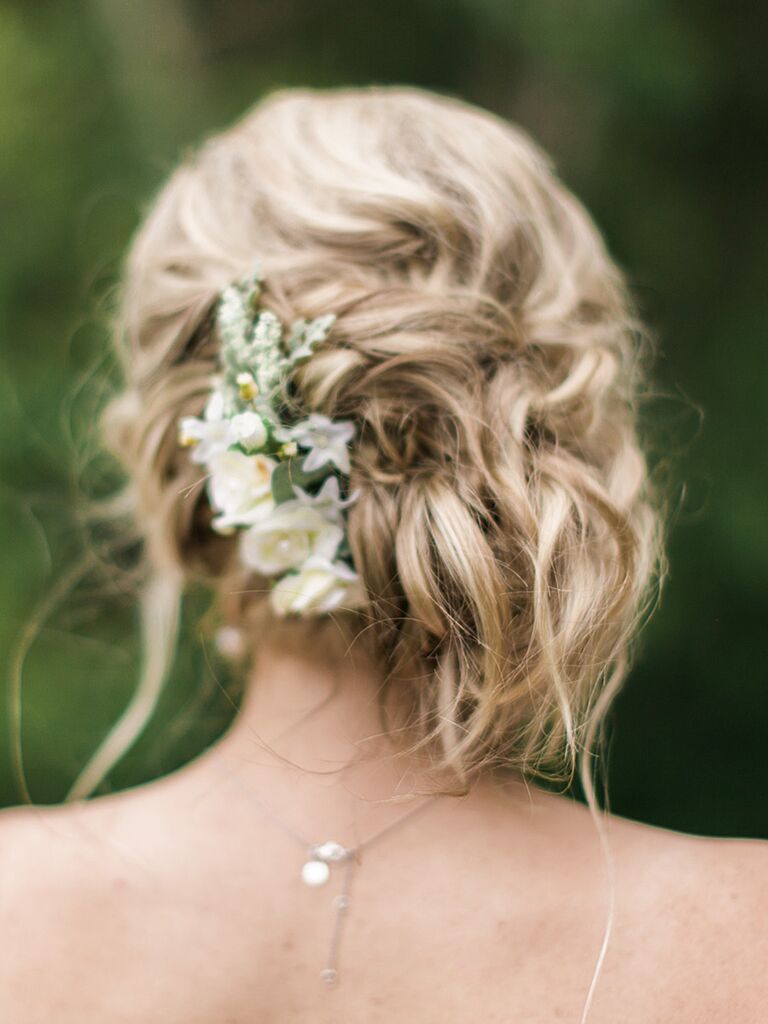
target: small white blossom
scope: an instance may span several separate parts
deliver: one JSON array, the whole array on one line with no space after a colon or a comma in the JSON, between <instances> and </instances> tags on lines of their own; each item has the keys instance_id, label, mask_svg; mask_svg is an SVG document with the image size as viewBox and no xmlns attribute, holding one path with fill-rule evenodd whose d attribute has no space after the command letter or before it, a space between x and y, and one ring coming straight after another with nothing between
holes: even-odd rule
<instances>
[{"instance_id":1,"label":"small white blossom","mask_svg":"<svg viewBox=\"0 0 768 1024\"><path fill-rule=\"evenodd\" d=\"M244 371L236 374L236 382L240 398L245 401L252 401L258 394L258 389L252 373L248 371Z\"/></svg>"},{"instance_id":2,"label":"small white blossom","mask_svg":"<svg viewBox=\"0 0 768 1024\"><path fill-rule=\"evenodd\" d=\"M221 378L217 376L214 380L214 385L206 403L202 418L188 416L180 419L178 435L180 444L191 449L191 459L198 464L206 464L215 456L227 450L232 444L230 421L225 418L225 400L223 395Z\"/></svg>"},{"instance_id":3,"label":"small white blossom","mask_svg":"<svg viewBox=\"0 0 768 1024\"><path fill-rule=\"evenodd\" d=\"M189 416L181 419L179 423L178 436L179 444L184 447L194 447L199 443L203 435L201 428L201 421L194 417Z\"/></svg>"},{"instance_id":4,"label":"small white blossom","mask_svg":"<svg viewBox=\"0 0 768 1024\"><path fill-rule=\"evenodd\" d=\"M234 661L239 659L244 655L246 648L245 639L241 630L235 626L227 625L219 628L216 632L214 638L214 642L217 649L222 656Z\"/></svg>"},{"instance_id":5,"label":"small white blossom","mask_svg":"<svg viewBox=\"0 0 768 1024\"><path fill-rule=\"evenodd\" d=\"M205 464L220 453L226 452L231 443L229 424L227 420L209 421L193 417L185 417L180 421L179 430L179 440L182 445L191 449L191 457L194 462L200 464Z\"/></svg>"},{"instance_id":6,"label":"small white blossom","mask_svg":"<svg viewBox=\"0 0 768 1024\"><path fill-rule=\"evenodd\" d=\"M303 468L310 472L329 462L335 464L344 474L349 474L350 470L349 452L347 446L356 431L353 421L334 421L324 415L312 412L308 417L288 430L286 440L291 438L303 447L311 449L304 461Z\"/></svg>"},{"instance_id":7,"label":"small white blossom","mask_svg":"<svg viewBox=\"0 0 768 1024\"><path fill-rule=\"evenodd\" d=\"M341 524L342 520L341 510L355 502L359 496L360 490L355 490L345 501L340 498L339 482L337 477L332 474L324 480L321 487L316 495L312 495L294 483L293 487L298 501L305 505L315 508L327 518L333 522Z\"/></svg>"},{"instance_id":8,"label":"small white blossom","mask_svg":"<svg viewBox=\"0 0 768 1024\"><path fill-rule=\"evenodd\" d=\"M267 439L267 430L263 420L256 412L247 411L235 415L230 421L230 434L232 443L239 443L251 450L256 450L263 446Z\"/></svg>"},{"instance_id":9,"label":"small white blossom","mask_svg":"<svg viewBox=\"0 0 768 1024\"><path fill-rule=\"evenodd\" d=\"M339 607L352 608L362 606L365 597L362 585L357 573L342 561L334 561L315 555L306 559L298 572L285 575L275 585L270 594L270 605L280 616L291 613L305 615L326 613Z\"/></svg>"}]
</instances>

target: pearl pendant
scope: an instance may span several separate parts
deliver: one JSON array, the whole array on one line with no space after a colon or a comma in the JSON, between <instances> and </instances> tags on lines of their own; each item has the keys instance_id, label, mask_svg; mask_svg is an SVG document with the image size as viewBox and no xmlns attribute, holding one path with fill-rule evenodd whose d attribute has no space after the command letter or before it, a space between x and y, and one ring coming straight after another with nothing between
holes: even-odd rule
<instances>
[{"instance_id":1,"label":"pearl pendant","mask_svg":"<svg viewBox=\"0 0 768 1024\"><path fill-rule=\"evenodd\" d=\"M307 886L315 887L323 885L327 882L330 876L330 869L329 864L343 860L348 856L348 851L340 844L334 841L327 841L312 849L310 859L302 866L302 879Z\"/></svg>"},{"instance_id":2,"label":"pearl pendant","mask_svg":"<svg viewBox=\"0 0 768 1024\"><path fill-rule=\"evenodd\" d=\"M327 863L316 859L311 859L302 866L302 879L307 886L316 887L323 885L328 881L330 874L330 869Z\"/></svg>"}]
</instances>

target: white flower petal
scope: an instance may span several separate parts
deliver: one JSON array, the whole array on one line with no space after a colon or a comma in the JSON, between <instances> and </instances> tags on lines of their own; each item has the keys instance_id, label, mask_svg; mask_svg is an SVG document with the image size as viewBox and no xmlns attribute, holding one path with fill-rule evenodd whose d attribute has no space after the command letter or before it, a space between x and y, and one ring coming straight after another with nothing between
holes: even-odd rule
<instances>
[{"instance_id":1,"label":"white flower petal","mask_svg":"<svg viewBox=\"0 0 768 1024\"><path fill-rule=\"evenodd\" d=\"M208 493L213 508L222 514L215 523L217 528L248 524L254 520L262 518L266 509L273 505L271 494L271 475L278 462L264 455L246 455L237 451L224 451L214 456L208 463L211 472L208 482Z\"/></svg>"},{"instance_id":2,"label":"white flower petal","mask_svg":"<svg viewBox=\"0 0 768 1024\"><path fill-rule=\"evenodd\" d=\"M249 449L255 450L263 446L267 439L267 429L261 417L256 412L247 411L236 415L230 420L230 432L233 442L238 442Z\"/></svg>"},{"instance_id":3,"label":"white flower petal","mask_svg":"<svg viewBox=\"0 0 768 1024\"><path fill-rule=\"evenodd\" d=\"M333 562L317 555L312 555L303 563L298 572L288 574L275 585L270 596L272 607L279 614L321 614L343 605L345 607L359 607L364 603L365 595L357 573L341 560Z\"/></svg>"},{"instance_id":4,"label":"white flower petal","mask_svg":"<svg viewBox=\"0 0 768 1024\"><path fill-rule=\"evenodd\" d=\"M325 558L333 558L343 538L343 529L327 519L316 510L297 501L288 501L276 505L272 514L256 523L244 534L241 544L241 556L248 567L264 575L275 575L301 564L311 555L318 554Z\"/></svg>"},{"instance_id":5,"label":"white flower petal","mask_svg":"<svg viewBox=\"0 0 768 1024\"><path fill-rule=\"evenodd\" d=\"M225 409L225 400L221 391L216 388L210 395L205 407L204 417L206 421L211 422L223 421Z\"/></svg>"},{"instance_id":6,"label":"white flower petal","mask_svg":"<svg viewBox=\"0 0 768 1024\"><path fill-rule=\"evenodd\" d=\"M329 462L334 463L344 474L351 472L347 445L355 433L355 424L351 421L334 421L321 413L311 413L308 418L290 428L292 437L300 446L311 449L303 464L307 472L311 472Z\"/></svg>"}]
</instances>

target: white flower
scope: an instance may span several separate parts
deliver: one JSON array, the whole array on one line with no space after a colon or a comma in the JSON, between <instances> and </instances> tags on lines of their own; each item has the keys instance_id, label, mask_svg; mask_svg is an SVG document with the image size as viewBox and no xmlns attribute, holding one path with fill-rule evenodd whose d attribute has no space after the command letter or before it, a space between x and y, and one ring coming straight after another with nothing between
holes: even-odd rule
<instances>
[{"instance_id":1,"label":"white flower","mask_svg":"<svg viewBox=\"0 0 768 1024\"><path fill-rule=\"evenodd\" d=\"M320 413L311 413L307 419L284 431L287 436L281 439L293 439L300 445L311 449L303 463L303 469L309 472L331 461L345 474L349 474L350 470L349 454L347 445L354 435L356 427L352 421L334 421Z\"/></svg>"},{"instance_id":2,"label":"white flower","mask_svg":"<svg viewBox=\"0 0 768 1024\"><path fill-rule=\"evenodd\" d=\"M296 567L311 555L319 555L326 559L333 558L343 537L343 529L329 520L316 510L297 501L291 500L276 505L271 515L254 524L242 535L240 551L243 562L249 567L264 575L274 575Z\"/></svg>"},{"instance_id":3,"label":"white flower","mask_svg":"<svg viewBox=\"0 0 768 1024\"><path fill-rule=\"evenodd\" d=\"M293 485L294 491L297 496L297 500L308 507L314 507L332 522L342 524L341 510L355 502L361 492L358 488L345 500L340 499L339 483L338 478L333 474L324 480L321 487L316 495L312 495L297 485Z\"/></svg>"},{"instance_id":4,"label":"white flower","mask_svg":"<svg viewBox=\"0 0 768 1024\"><path fill-rule=\"evenodd\" d=\"M220 513L212 522L214 529L227 531L236 526L249 525L270 514L275 506L271 493L271 475L278 462L264 455L246 455L237 451L225 451L214 456L208 464L211 472L208 482L208 491L212 506Z\"/></svg>"},{"instance_id":5,"label":"white flower","mask_svg":"<svg viewBox=\"0 0 768 1024\"><path fill-rule=\"evenodd\" d=\"M208 398L202 418L192 417L183 417L179 424L179 441L181 445L191 448L191 459L198 464L206 464L215 456L227 450L233 442L231 432L230 421L224 418L225 403L220 378L215 378L214 387Z\"/></svg>"},{"instance_id":6,"label":"white flower","mask_svg":"<svg viewBox=\"0 0 768 1024\"><path fill-rule=\"evenodd\" d=\"M241 658L245 652L246 648L245 640L242 631L237 627L229 625L219 627L214 636L214 642L217 649L222 656L231 660L235 661Z\"/></svg>"},{"instance_id":7,"label":"white flower","mask_svg":"<svg viewBox=\"0 0 768 1024\"><path fill-rule=\"evenodd\" d=\"M217 455L227 450L231 443L229 424L226 420L210 421L193 417L184 417L179 423L179 441L181 445L191 448L191 459L198 464L205 464Z\"/></svg>"},{"instance_id":8,"label":"white flower","mask_svg":"<svg viewBox=\"0 0 768 1024\"><path fill-rule=\"evenodd\" d=\"M333 561L316 555L308 557L297 573L289 573L277 582L270 593L270 604L279 615L293 614L317 614L329 612L341 605L346 608L360 607L364 600L364 591L357 573L342 561Z\"/></svg>"}]
</instances>

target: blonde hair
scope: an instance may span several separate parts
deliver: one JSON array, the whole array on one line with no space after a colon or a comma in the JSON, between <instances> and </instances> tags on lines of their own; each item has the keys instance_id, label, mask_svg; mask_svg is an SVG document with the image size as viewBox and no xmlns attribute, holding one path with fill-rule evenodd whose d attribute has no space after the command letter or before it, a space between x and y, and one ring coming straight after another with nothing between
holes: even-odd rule
<instances>
[{"instance_id":1,"label":"blonde hair","mask_svg":"<svg viewBox=\"0 0 768 1024\"><path fill-rule=\"evenodd\" d=\"M181 593L189 578L204 578L217 589L226 621L246 623L254 646L269 623L266 581L244 575L231 540L214 535L199 469L177 445L177 420L202 409L217 361L210 314L220 288L249 273L257 256L266 272L264 303L286 321L333 312L338 317L328 340L294 374L295 396L302 406L358 424L350 484L361 493L348 518L351 549L369 604L299 628L337 630L364 645L384 668L397 722L408 727L462 791L477 772L499 766L571 779L579 753L590 751L608 704L628 669L630 645L663 562L660 503L651 486L637 426L647 347L623 280L586 211L555 177L549 160L518 127L459 100L412 88L379 86L331 90L285 89L271 93L233 127L211 138L172 175L149 211L129 254L118 336L127 389L106 410L107 441L125 465L148 570L144 599L145 657L142 681L133 702L72 789L73 797L90 792L143 728L173 658Z\"/></svg>"}]
</instances>

